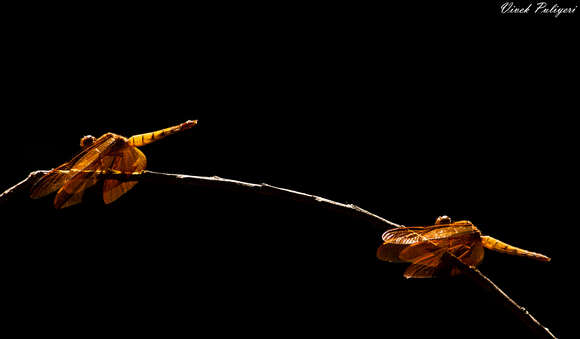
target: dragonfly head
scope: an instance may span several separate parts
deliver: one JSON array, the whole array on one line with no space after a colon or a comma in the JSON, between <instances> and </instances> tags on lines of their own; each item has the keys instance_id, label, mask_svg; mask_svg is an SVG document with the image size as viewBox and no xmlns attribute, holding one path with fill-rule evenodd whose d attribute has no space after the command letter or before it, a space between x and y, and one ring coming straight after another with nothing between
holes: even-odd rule
<instances>
[{"instance_id":1,"label":"dragonfly head","mask_svg":"<svg viewBox=\"0 0 580 339\"><path fill-rule=\"evenodd\" d=\"M435 224L437 225L444 224L450 224L451 222L451 218L449 216L443 215L444 216L439 216L436 220Z\"/></svg>"},{"instance_id":2,"label":"dragonfly head","mask_svg":"<svg viewBox=\"0 0 580 339\"><path fill-rule=\"evenodd\" d=\"M92 145L96 139L95 137L91 135L87 135L87 136L82 137L80 143L81 148L83 148L83 149Z\"/></svg>"}]
</instances>

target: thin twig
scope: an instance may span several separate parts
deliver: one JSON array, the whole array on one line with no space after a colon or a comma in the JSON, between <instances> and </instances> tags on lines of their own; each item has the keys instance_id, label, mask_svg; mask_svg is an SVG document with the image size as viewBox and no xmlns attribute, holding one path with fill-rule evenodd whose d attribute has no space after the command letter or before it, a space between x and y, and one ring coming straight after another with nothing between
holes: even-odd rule
<instances>
[{"instance_id":1,"label":"thin twig","mask_svg":"<svg viewBox=\"0 0 580 339\"><path fill-rule=\"evenodd\" d=\"M31 186L39 179L45 174L49 171L39 170L38 171L34 171L29 174L28 177L23 180L15 185L9 188L0 194L0 203L6 202L10 200L17 195L24 192L28 192Z\"/></svg>"},{"instance_id":2,"label":"thin twig","mask_svg":"<svg viewBox=\"0 0 580 339\"><path fill-rule=\"evenodd\" d=\"M353 204L345 204L318 196L283 188L278 187L264 183L257 184L222 178L215 176L209 177L160 173L148 171L145 171L141 174L132 174L123 179L128 181L137 180L148 182L161 182L171 184L186 184L200 187L219 188L238 191L249 191L260 194L267 195L298 202L307 203L360 218L379 226L384 229L385 226L396 227L402 227L402 226L376 215Z\"/></svg>"},{"instance_id":3,"label":"thin twig","mask_svg":"<svg viewBox=\"0 0 580 339\"><path fill-rule=\"evenodd\" d=\"M395 227L404 227L381 217L353 204L345 204L318 196L265 184L257 184L222 178L216 176L210 177L163 173L148 171L129 174L104 172L98 174L103 178L112 178L123 181L136 181L166 184L185 184L199 187L216 188L232 191L248 192L276 197L293 201L310 204L351 216L384 228ZM519 305L494 283L476 268L465 264L451 253L447 252L442 257L443 261L456 267L481 287L488 291L506 307L516 314L518 318L540 337L549 338L556 338L551 332L538 321L523 307ZM20 192L28 192L33 183L49 171L34 171L24 180L0 194L0 203L8 200Z\"/></svg>"}]
</instances>

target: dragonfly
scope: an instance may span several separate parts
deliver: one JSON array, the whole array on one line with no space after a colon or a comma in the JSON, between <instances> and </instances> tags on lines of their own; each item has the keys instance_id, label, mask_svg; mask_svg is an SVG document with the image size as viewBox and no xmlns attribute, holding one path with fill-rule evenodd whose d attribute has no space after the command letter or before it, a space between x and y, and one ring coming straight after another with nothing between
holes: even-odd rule
<instances>
[{"instance_id":1,"label":"dragonfly","mask_svg":"<svg viewBox=\"0 0 580 339\"><path fill-rule=\"evenodd\" d=\"M60 209L81 203L85 190L99 182L102 173L139 173L145 169L147 163L146 156L137 148L152 143L165 137L192 128L197 124L197 120L189 120L178 125L152 132L132 136L128 138L109 132L98 138L89 135L81 139L81 151L69 161L55 168L43 176L32 186L30 194L31 198L35 199L43 197L57 191L54 201L55 208ZM103 199L106 204L112 203L136 185L138 181L122 181L114 179L104 179L103 184Z\"/></svg>"},{"instance_id":2,"label":"dragonfly","mask_svg":"<svg viewBox=\"0 0 580 339\"><path fill-rule=\"evenodd\" d=\"M441 216L436 220L435 225L418 227L402 227L389 230L382 235L384 243L377 249L377 257L382 260L390 262L406 262L411 264L404 273L404 278L426 278L458 275L461 271L456 267L451 267L442 260L443 253L448 252L454 255L465 264L476 267L483 260L485 248L503 253L525 257L549 263L550 258L544 255L519 248L482 234L479 229L467 220L452 222L448 216Z\"/></svg>"}]
</instances>

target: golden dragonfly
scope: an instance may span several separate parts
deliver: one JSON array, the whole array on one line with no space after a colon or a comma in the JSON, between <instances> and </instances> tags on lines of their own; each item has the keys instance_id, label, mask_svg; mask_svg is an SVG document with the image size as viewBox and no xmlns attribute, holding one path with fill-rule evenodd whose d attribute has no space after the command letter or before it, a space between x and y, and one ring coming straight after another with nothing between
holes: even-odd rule
<instances>
[{"instance_id":1,"label":"golden dragonfly","mask_svg":"<svg viewBox=\"0 0 580 339\"><path fill-rule=\"evenodd\" d=\"M55 208L60 209L80 203L86 189L96 184L99 180L99 174L108 172L127 173L142 172L146 167L146 156L137 148L151 143L173 134L192 128L197 124L197 120L189 120L178 125L152 132L132 136L128 138L109 132L98 138L89 135L82 138L81 143L82 150L69 161L55 168L46 174L32 186L30 197L35 199L45 196L58 190L54 200ZM103 184L103 199L106 205L116 200L136 185L138 181L121 181L113 179L104 179Z\"/></svg>"},{"instance_id":2,"label":"golden dragonfly","mask_svg":"<svg viewBox=\"0 0 580 339\"><path fill-rule=\"evenodd\" d=\"M440 276L452 276L461 273L457 267L450 267L442 261L442 255L446 252L453 254L464 263L471 266L477 266L484 258L484 248L504 253L526 257L545 262L550 262L550 258L542 254L525 250L505 243L489 236L484 236L471 222L466 220L454 222L447 216L440 216L433 226L413 227L402 227L389 230L382 235L384 243L377 249L377 257L382 260L390 262L407 262L411 264L404 273L405 278L428 278Z\"/></svg>"}]
</instances>

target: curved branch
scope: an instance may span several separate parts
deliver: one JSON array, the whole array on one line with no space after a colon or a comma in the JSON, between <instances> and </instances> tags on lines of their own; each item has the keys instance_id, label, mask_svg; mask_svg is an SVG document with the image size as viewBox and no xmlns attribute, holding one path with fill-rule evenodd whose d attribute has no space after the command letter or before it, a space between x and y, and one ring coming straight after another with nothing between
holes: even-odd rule
<instances>
[{"instance_id":1,"label":"curved branch","mask_svg":"<svg viewBox=\"0 0 580 339\"><path fill-rule=\"evenodd\" d=\"M0 203L4 203L10 200L18 194L21 193L28 192L33 184L41 178L45 174L49 171L41 170L37 170L39 171L34 171L29 174L25 179L13 186L9 188L0 194Z\"/></svg>"},{"instance_id":2,"label":"curved branch","mask_svg":"<svg viewBox=\"0 0 580 339\"><path fill-rule=\"evenodd\" d=\"M232 191L240 191L272 196L325 208L334 212L345 214L373 224L382 228L397 227L404 227L381 217L355 205L342 203L318 196L274 186L264 183L258 184L222 178L215 176L210 177L163 173L150 171L130 174L105 172L98 174L102 178L112 178L122 181L136 181L165 184L182 184L200 187L217 188ZM539 337L556 338L551 332L538 321L523 307L519 305L494 283L476 268L465 264L451 253L447 252L441 257L444 261L458 268L473 281L491 294L510 310ZM7 201L17 194L23 192L28 192L31 186L43 175L49 171L41 171L30 172L27 178L0 194L0 203Z\"/></svg>"}]
</instances>

